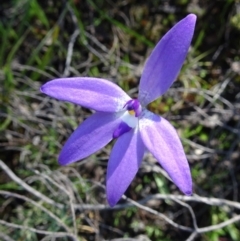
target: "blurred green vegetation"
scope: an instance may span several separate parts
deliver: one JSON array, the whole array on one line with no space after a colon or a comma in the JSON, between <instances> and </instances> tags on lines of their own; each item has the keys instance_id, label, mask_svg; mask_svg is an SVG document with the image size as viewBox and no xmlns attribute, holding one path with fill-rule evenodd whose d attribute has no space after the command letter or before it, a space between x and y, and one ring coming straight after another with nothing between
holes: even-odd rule
<instances>
[{"instance_id":1,"label":"blurred green vegetation","mask_svg":"<svg viewBox=\"0 0 240 241\"><path fill-rule=\"evenodd\" d=\"M68 167L59 167L57 157L62 145L78 124L91 114L89 110L66 103L61 103L42 95L39 91L40 85L55 77L70 76L94 76L108 79L118 84L133 97L137 97L137 88L144 62L155 44L175 23L191 12L197 14L198 18L195 34L189 54L178 79L168 93L149 105L150 110L165 117L173 123L182 139L191 167L194 184L194 192L200 196L221 198L239 202L239 157L240 59L240 34L239 17L240 2L236 0L198 1L189 0L167 1L121 1L87 0L57 1L14 0L1 2L0 20L0 159L23 181L56 204L64 204L61 208L35 196L13 180L4 170L0 170L0 215L2 222L0 228L0 239L7 240L7 235L14 240L50 240L54 236L58 240L74 240L74 236L81 240L110 240L115 238L135 237L138 241L141 234L150 240L179 241L188 239L190 233L173 227L160 218L134 206L118 210L106 208L101 210L74 208L72 204L106 204L104 185L107 161L112 144L85 160ZM139 172L125 195L136 201L154 194L179 194L177 188L163 175L156 162L151 156L147 155ZM228 220L240 212L231 207L200 204L193 202L189 204L193 210L199 227L211 226ZM168 200L154 200L147 205L184 226L193 227L191 216L188 210L179 203ZM217 240L238 241L240 236L239 221L224 227L200 234L194 240L219 241ZM10 223L34 229L14 226L10 227ZM63 232L76 235L64 236ZM14 193L21 196L14 196L9 193Z\"/></svg>"}]
</instances>

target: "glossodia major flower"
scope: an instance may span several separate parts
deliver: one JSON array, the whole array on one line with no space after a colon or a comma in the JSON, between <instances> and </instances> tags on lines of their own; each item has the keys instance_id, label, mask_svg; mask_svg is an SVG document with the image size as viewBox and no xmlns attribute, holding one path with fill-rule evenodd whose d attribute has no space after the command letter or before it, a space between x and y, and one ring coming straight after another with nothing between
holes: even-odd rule
<instances>
[{"instance_id":1,"label":"glossodia major flower","mask_svg":"<svg viewBox=\"0 0 240 241\"><path fill-rule=\"evenodd\" d=\"M179 22L161 39L152 52L145 65L140 81L138 99L132 99L119 87L113 83L104 79L88 77L64 78L55 79L47 83L41 87L41 91L46 94L57 99L74 103L91 109L97 112L88 118L76 129L64 145L59 157L59 164L66 165L87 157L106 145L113 139L117 139L110 155L107 170L106 191L107 189L107 199L110 205L114 206L119 200L128 187L135 176L140 166L144 153L145 149L149 150L168 174L176 185L185 195L192 195L192 181L189 166L180 140L173 126L165 119L147 110L146 106L153 101L165 93L175 80L181 68L187 54L192 38L195 26L196 18L195 14L190 14Z\"/></svg>"}]
</instances>

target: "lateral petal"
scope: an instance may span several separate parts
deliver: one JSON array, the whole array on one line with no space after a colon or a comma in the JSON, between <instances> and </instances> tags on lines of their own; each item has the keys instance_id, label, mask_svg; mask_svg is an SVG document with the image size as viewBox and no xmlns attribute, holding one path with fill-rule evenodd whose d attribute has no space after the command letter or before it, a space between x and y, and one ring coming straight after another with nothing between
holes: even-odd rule
<instances>
[{"instance_id":1,"label":"lateral petal","mask_svg":"<svg viewBox=\"0 0 240 241\"><path fill-rule=\"evenodd\" d=\"M97 111L110 112L115 112L120 110L124 107L125 103L131 99L120 87L113 83L107 80L98 78L84 77L76 77L72 78L65 78L55 79L46 83L42 86L40 90L44 93L59 100L62 100L74 103Z\"/></svg>"},{"instance_id":2,"label":"lateral petal","mask_svg":"<svg viewBox=\"0 0 240 241\"><path fill-rule=\"evenodd\" d=\"M119 137L116 142L112 150L109 161L107 171L107 199L110 206L114 206L119 200L126 190L135 176L140 166L144 153L144 145L141 139L140 135L138 131L133 129Z\"/></svg>"},{"instance_id":3,"label":"lateral petal","mask_svg":"<svg viewBox=\"0 0 240 241\"><path fill-rule=\"evenodd\" d=\"M189 48L192 38L195 26L196 19L196 15L190 14L179 22L171 29L166 33L153 50L145 65L140 81L139 92L139 100L143 107L145 106L159 97L167 91L172 84L176 78L183 64Z\"/></svg>"},{"instance_id":4,"label":"lateral petal","mask_svg":"<svg viewBox=\"0 0 240 241\"><path fill-rule=\"evenodd\" d=\"M113 132L120 123L121 119L119 117L119 113L107 113L97 112L91 116L82 123L80 125L72 134L65 144L59 156L59 164L66 165L75 162L88 156L92 154L103 147L111 141L113 137Z\"/></svg>"},{"instance_id":5,"label":"lateral petal","mask_svg":"<svg viewBox=\"0 0 240 241\"><path fill-rule=\"evenodd\" d=\"M175 129L167 120L148 111L145 111L144 116L139 122L139 130L143 141L146 147L153 155L158 161L163 168L168 174L171 178L175 184L184 194L188 195L192 195L192 182L190 170L189 165L184 152L181 142Z\"/></svg>"}]
</instances>

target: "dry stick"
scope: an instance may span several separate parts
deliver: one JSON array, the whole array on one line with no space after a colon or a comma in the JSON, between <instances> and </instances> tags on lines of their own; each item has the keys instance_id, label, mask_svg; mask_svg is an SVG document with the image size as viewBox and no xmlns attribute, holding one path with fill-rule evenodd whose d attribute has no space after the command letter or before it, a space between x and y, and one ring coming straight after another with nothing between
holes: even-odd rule
<instances>
[{"instance_id":1,"label":"dry stick","mask_svg":"<svg viewBox=\"0 0 240 241\"><path fill-rule=\"evenodd\" d=\"M70 67L72 59L73 50L74 44L80 32L79 29L75 29L74 33L71 35L70 42L69 41L67 56L65 65L65 69L63 75L65 77L69 76L70 73L69 72Z\"/></svg>"},{"instance_id":2,"label":"dry stick","mask_svg":"<svg viewBox=\"0 0 240 241\"><path fill-rule=\"evenodd\" d=\"M209 90L202 90L195 88L188 88L190 89L182 88L179 88L175 89L169 89L168 93L169 92L171 93L176 91L180 92L184 92L185 91L189 93L196 93L203 96L205 98L210 102L213 103L213 98L215 94L213 91ZM225 104L226 105L231 109L234 109L233 104L224 98L220 96L219 96L218 100Z\"/></svg>"},{"instance_id":3,"label":"dry stick","mask_svg":"<svg viewBox=\"0 0 240 241\"><path fill-rule=\"evenodd\" d=\"M56 238L60 238L59 237L57 233L55 234L46 236L39 241L55 241L58 239ZM84 241L88 241L84 238L82 236L80 240L76 239L73 241L81 241L79 240Z\"/></svg>"},{"instance_id":4,"label":"dry stick","mask_svg":"<svg viewBox=\"0 0 240 241\"><path fill-rule=\"evenodd\" d=\"M192 232L202 233L211 231L222 228L228 225L240 220L240 214L226 221L216 225L211 226L197 229L198 230L177 224L166 216L160 213L155 210L145 206L140 203L145 203L152 199L165 199L185 201L201 202L209 205L213 205L220 206L225 205L239 209L240 209L240 203L229 201L224 199L210 198L200 197L196 195L192 196L173 195L157 194L148 197L138 202L136 202L128 198L124 198L130 202L130 204L116 205L113 209L120 209L128 207L136 206L159 217L163 219L170 224L175 227L185 231ZM18 177L0 160L0 166L9 176L9 177L20 185L25 189L42 200L48 203L58 207L63 208L64 206L63 204L57 203L37 191L24 182ZM85 204L83 205L73 204L75 209L86 210L104 210L111 209L108 205L91 205Z\"/></svg>"},{"instance_id":5,"label":"dry stick","mask_svg":"<svg viewBox=\"0 0 240 241\"><path fill-rule=\"evenodd\" d=\"M185 207L189 210L190 213L193 221L193 226L195 230L198 230L198 227L196 217L194 212L191 206L188 204L176 199L175 202L176 202Z\"/></svg>"},{"instance_id":6,"label":"dry stick","mask_svg":"<svg viewBox=\"0 0 240 241\"><path fill-rule=\"evenodd\" d=\"M67 232L71 233L71 231L68 226L65 225L62 220L57 217L57 216L47 209L38 203L29 198L22 195L11 192L5 191L0 190L0 195L9 196L16 198L21 199L32 204L32 205L37 207L42 210L42 211L46 213L65 229Z\"/></svg>"},{"instance_id":7,"label":"dry stick","mask_svg":"<svg viewBox=\"0 0 240 241\"><path fill-rule=\"evenodd\" d=\"M3 233L0 233L0 238L2 238L2 240L9 241L15 241L7 235Z\"/></svg>"},{"instance_id":8,"label":"dry stick","mask_svg":"<svg viewBox=\"0 0 240 241\"><path fill-rule=\"evenodd\" d=\"M55 77L50 74L46 72L35 67L26 65L22 65L16 62L17 63L13 63L12 66L13 70L18 70L22 71L26 70L30 70L34 72L36 72L49 79L53 79Z\"/></svg>"},{"instance_id":9,"label":"dry stick","mask_svg":"<svg viewBox=\"0 0 240 241\"><path fill-rule=\"evenodd\" d=\"M198 233L197 232L193 232L188 238L186 241L192 241L197 237Z\"/></svg>"},{"instance_id":10,"label":"dry stick","mask_svg":"<svg viewBox=\"0 0 240 241\"><path fill-rule=\"evenodd\" d=\"M76 222L75 211L73 203L74 195L74 190L66 190L68 189L64 187L65 185L62 185L58 183L53 179L47 175L35 170L35 173L41 176L45 179L47 180L55 186L60 190L64 192L69 199L69 203L72 215L73 224L74 228L74 232L76 236L77 233L77 229ZM65 175L64 177L66 179L67 179ZM66 185L68 187L71 185Z\"/></svg>"},{"instance_id":11,"label":"dry stick","mask_svg":"<svg viewBox=\"0 0 240 241\"><path fill-rule=\"evenodd\" d=\"M62 185L58 183L54 180L48 176L46 175L44 175L45 177L46 178L61 190L65 192L65 193L69 199L69 203L72 215L72 219L74 228L74 232L76 236L77 234L77 228L75 212L74 205L74 196L73 183L71 182L66 175L64 175L60 172L57 176L60 178L58 179L63 179L66 183L66 185ZM68 182L67 182L68 180L70 181ZM66 188L63 187L66 186Z\"/></svg>"},{"instance_id":12,"label":"dry stick","mask_svg":"<svg viewBox=\"0 0 240 241\"><path fill-rule=\"evenodd\" d=\"M193 229L176 223L172 220L163 214L155 210L143 205L128 198L124 196L126 200L133 204L135 206L139 208L155 215L163 219L174 227L182 230L185 231L191 232L195 230Z\"/></svg>"},{"instance_id":13,"label":"dry stick","mask_svg":"<svg viewBox=\"0 0 240 241\"><path fill-rule=\"evenodd\" d=\"M196 195L191 196L175 195L157 194L148 197L140 201L140 203L144 203L151 199L166 199L175 200L177 199L183 201L190 202L188 201L197 202L201 202L212 206L216 205L217 206L222 206L224 205L233 207L237 209L240 209L240 203L234 201L230 201L225 199L211 198L203 197Z\"/></svg>"},{"instance_id":14,"label":"dry stick","mask_svg":"<svg viewBox=\"0 0 240 241\"><path fill-rule=\"evenodd\" d=\"M44 195L33 188L26 183L13 173L11 169L1 160L0 161L0 167L7 173L10 178L21 186L26 190L31 193L35 196L39 198L45 202L52 205L56 206L63 209L64 205L57 203L53 200Z\"/></svg>"},{"instance_id":15,"label":"dry stick","mask_svg":"<svg viewBox=\"0 0 240 241\"><path fill-rule=\"evenodd\" d=\"M141 209L151 213L163 219L171 225L179 229L190 232L193 232L197 234L202 233L209 232L214 230L219 229L236 222L240 220L240 215L238 215L228 220L218 224L207 227L195 229L180 225L174 222L174 221L170 219L166 216L160 213L155 210L145 206L141 204L153 199L162 199L166 200L169 199L174 201L178 200L183 201L189 201L206 203L207 204L213 206L213 205L220 206L226 205L232 207L239 209L240 209L240 203L235 202L226 200L224 199L210 198L200 197L196 195L192 196L170 195L161 194L157 194L148 197L138 202L136 202L128 198L124 198L131 203L121 205L117 205L112 209L120 209L129 207L136 206ZM91 205L85 204L87 205L75 205L75 207L80 209L99 210L105 210L109 209L109 207L105 205Z\"/></svg>"},{"instance_id":16,"label":"dry stick","mask_svg":"<svg viewBox=\"0 0 240 241\"><path fill-rule=\"evenodd\" d=\"M202 197L197 195L189 196L178 195L164 194L154 194L156 195L151 195L143 199L138 201L138 203L142 204L146 203L150 200L155 199L171 200L175 201L176 199L181 201L190 202L199 202L207 204L213 206L229 206L238 209L240 209L240 203L223 199L213 198ZM114 209L121 209L134 206L130 203L125 203L127 204L119 204L111 208L107 205L101 204L98 205L94 204L95 205L87 204L75 204L75 208L78 209L89 210L93 210Z\"/></svg>"},{"instance_id":17,"label":"dry stick","mask_svg":"<svg viewBox=\"0 0 240 241\"><path fill-rule=\"evenodd\" d=\"M0 165L2 168L9 176L11 178L28 191L30 192L44 201L55 206L60 206L60 204L62 209L63 205L55 202L44 195L40 193L28 185L24 182L11 171L0 159ZM148 207L146 207L138 203L131 200L131 204L132 203L136 206L147 211L156 215L159 217L163 218L164 220L173 226L182 230L191 232L193 229L178 224L173 221L163 214L160 213ZM75 210L76 209L76 205L74 205ZM82 209L81 206L80 209ZM93 206L95 205L90 205Z\"/></svg>"},{"instance_id":18,"label":"dry stick","mask_svg":"<svg viewBox=\"0 0 240 241\"><path fill-rule=\"evenodd\" d=\"M209 232L215 230L220 229L231 224L236 222L240 220L240 215L236 215L236 216L228 220L223 222L216 225L208 226L210 227L197 228L196 230L194 229L183 226L176 223L164 215L148 207L142 205L128 198L125 198L136 206L142 209L162 218L167 221L167 222L173 226L182 230L187 231L198 233L198 234L201 233Z\"/></svg>"},{"instance_id":19,"label":"dry stick","mask_svg":"<svg viewBox=\"0 0 240 241\"><path fill-rule=\"evenodd\" d=\"M27 177L25 180L28 184L33 186L33 183L39 181L43 183L43 186L44 184L46 188L51 194L51 196L58 197L59 197L59 192L57 192L51 184L52 183L50 183L45 179L41 176L39 175L35 175L33 176Z\"/></svg>"},{"instance_id":20,"label":"dry stick","mask_svg":"<svg viewBox=\"0 0 240 241\"><path fill-rule=\"evenodd\" d=\"M67 4L67 8L69 13L70 13L72 20L75 26L75 30L72 36L71 37L70 42L68 48L68 57L65 66L66 64L66 69L65 68L64 75L69 73L69 71L66 71L67 68L69 68L71 64L67 65L69 60L69 63L72 56L72 51L74 43L76 39L76 38L79 34L84 35L89 38L90 34L83 30L79 31L78 21L73 9L72 8L70 4ZM86 42L85 44L84 42L85 47L89 49L93 54L99 57L99 59L105 59L104 55L103 55L93 48ZM94 41L93 38L91 40L104 51L107 53L108 52L107 48L98 41L95 39Z\"/></svg>"},{"instance_id":21,"label":"dry stick","mask_svg":"<svg viewBox=\"0 0 240 241\"><path fill-rule=\"evenodd\" d=\"M223 228L226 226L230 225L231 224L239 221L240 219L240 215L237 215L232 218L228 220L218 224L207 227L201 228L199 228L197 232L200 233L204 233L212 231Z\"/></svg>"},{"instance_id":22,"label":"dry stick","mask_svg":"<svg viewBox=\"0 0 240 241\"><path fill-rule=\"evenodd\" d=\"M51 235L61 237L71 237L74 241L78 241L78 240L73 234L65 232L53 232L41 230L33 228L27 226L19 225L7 222L3 220L0 220L0 224L4 225L11 228L23 229L31 231L37 233L47 235Z\"/></svg>"}]
</instances>

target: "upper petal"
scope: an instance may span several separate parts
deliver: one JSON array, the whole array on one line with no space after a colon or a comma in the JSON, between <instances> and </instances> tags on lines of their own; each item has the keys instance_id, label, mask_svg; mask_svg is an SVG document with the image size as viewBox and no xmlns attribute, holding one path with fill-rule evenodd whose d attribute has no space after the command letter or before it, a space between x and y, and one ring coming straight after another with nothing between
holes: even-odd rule
<instances>
[{"instance_id":1,"label":"upper petal","mask_svg":"<svg viewBox=\"0 0 240 241\"><path fill-rule=\"evenodd\" d=\"M189 14L188 16L176 24L173 28L168 31L155 47L146 63L140 80L139 93L139 99L142 106L145 106L160 96L165 93L172 84L176 78L182 66L188 51L192 38L194 30L196 20L196 16L193 14Z\"/></svg>"},{"instance_id":2,"label":"upper petal","mask_svg":"<svg viewBox=\"0 0 240 241\"><path fill-rule=\"evenodd\" d=\"M181 191L187 195L192 195L192 182L190 170L189 165L187 160L180 140L175 129L167 120L148 111L145 111L145 115L139 122L139 127L142 138L144 143L147 148L153 155L158 161Z\"/></svg>"},{"instance_id":3,"label":"upper petal","mask_svg":"<svg viewBox=\"0 0 240 241\"><path fill-rule=\"evenodd\" d=\"M64 146L60 154L59 159L59 163L62 165L66 165L84 158L90 155L106 145L112 140L113 133L114 129L118 126L121 121L119 114L115 113L105 113L97 112L84 121L73 133L67 141Z\"/></svg>"},{"instance_id":4,"label":"upper petal","mask_svg":"<svg viewBox=\"0 0 240 241\"><path fill-rule=\"evenodd\" d=\"M138 131L134 129L124 134L118 138L112 150L109 161L107 171L107 198L110 206L114 206L119 200L128 187L135 176L138 170L142 160L144 153L144 145L141 139L140 135Z\"/></svg>"},{"instance_id":5,"label":"upper petal","mask_svg":"<svg viewBox=\"0 0 240 241\"><path fill-rule=\"evenodd\" d=\"M77 77L75 78L62 78L53 80L48 82L41 87L41 91L46 94L57 99L71 102L97 111L114 112L121 110L127 101L131 99L120 87L113 83L107 80L98 78L82 77Z\"/></svg>"}]
</instances>

